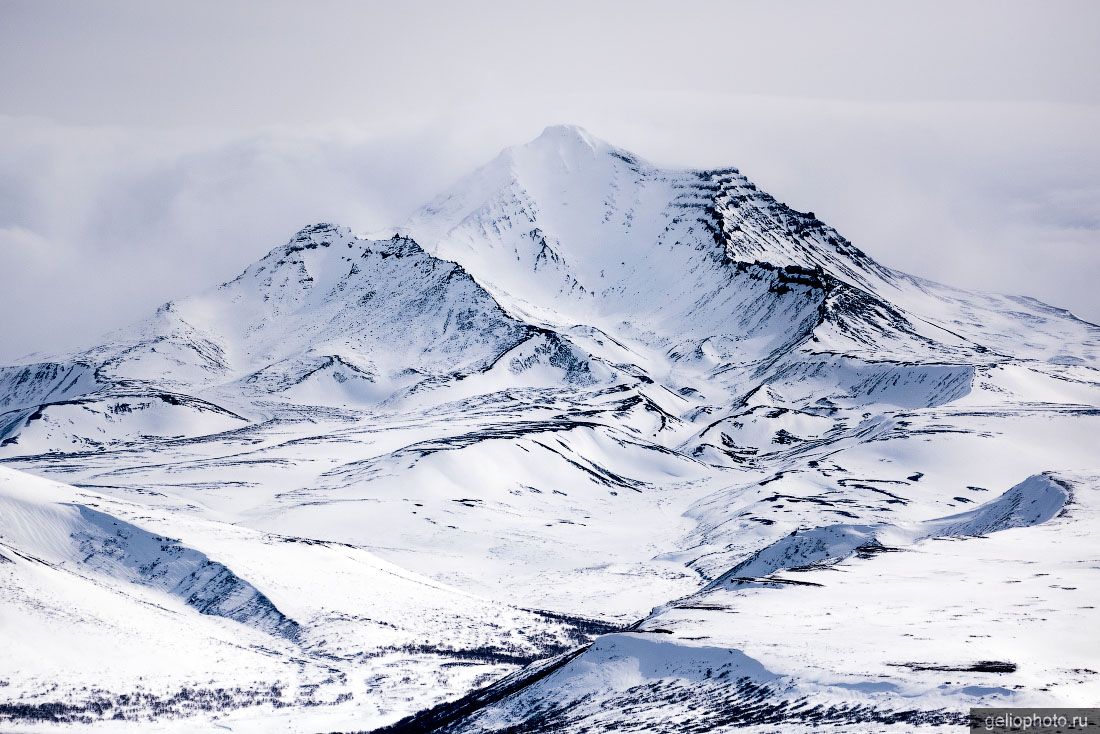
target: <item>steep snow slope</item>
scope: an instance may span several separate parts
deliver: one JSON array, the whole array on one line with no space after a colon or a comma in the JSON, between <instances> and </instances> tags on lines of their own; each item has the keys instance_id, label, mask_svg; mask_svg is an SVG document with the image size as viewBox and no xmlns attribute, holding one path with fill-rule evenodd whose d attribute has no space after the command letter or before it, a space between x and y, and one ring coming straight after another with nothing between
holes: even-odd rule
<instances>
[{"instance_id":1,"label":"steep snow slope","mask_svg":"<svg viewBox=\"0 0 1100 734\"><path fill-rule=\"evenodd\" d=\"M1086 696L1094 682L1087 666L1057 667L1052 656L1093 654L1091 649L1034 651L1041 636L1096 623L1095 543L1085 529L1098 471L1093 436L1100 434L1100 329L1030 299L959 292L883 268L813 216L786 208L733 169L692 171L659 169L576 128L559 127L504 153L419 212L391 239L362 239L333 224L308 226L228 283L175 303L89 349L0 370L0 457L23 474L3 473L5 599L0 619L28 619L18 655L0 660L0 711L5 727L193 728L208 723L262 731L364 730L427 709L404 727L678 730L692 716L700 729L814 725L906 731L919 722L952 727L965 706L1010 693L1037 702L1047 688ZM1049 607L1038 608L1036 573L1061 579ZM919 638L896 622L908 607L924 611ZM1012 661L1019 670L956 670L984 660ZM128 643L105 674L98 665L118 638ZM37 642L65 623L48 653L35 655ZM879 620L876 634L860 637L867 619ZM942 599L926 590L952 580Z\"/></svg>"},{"instance_id":2,"label":"steep snow slope","mask_svg":"<svg viewBox=\"0 0 1100 734\"><path fill-rule=\"evenodd\" d=\"M709 214L709 173L661 171L574 128L551 128L529 145L510 149L420 212L403 228L433 253L460 263L510 311L563 331L585 326L586 348L605 339L604 351L659 377L683 361L689 373L757 362L806 338L816 324L825 299L810 274L751 264L739 269L726 259Z\"/></svg>"},{"instance_id":3,"label":"steep snow slope","mask_svg":"<svg viewBox=\"0 0 1100 734\"><path fill-rule=\"evenodd\" d=\"M133 331L138 338L124 349L92 350L88 355L104 362L101 372L110 378L157 380L164 377L193 386L235 377L262 390L276 392L298 382L317 369L329 368L323 358L338 357L347 371L366 380L393 379L403 374L443 375L484 365L526 337L528 329L510 318L459 268L426 255L414 242L400 238L384 241L360 240L343 228L322 224L307 227L231 281L200 296L165 305L150 324L140 325ZM190 353L168 364L163 344L179 349L190 348Z\"/></svg>"},{"instance_id":4,"label":"steep snow slope","mask_svg":"<svg viewBox=\"0 0 1100 734\"><path fill-rule=\"evenodd\" d=\"M70 497L63 490L30 480L30 488L18 485L19 479L5 473L5 484L13 484L0 499L0 536L4 545L17 556L57 569L80 569L93 576L124 584L135 584L161 590L204 614L220 616L290 639L298 638L298 624L284 615L264 595L225 566L171 539L155 535L87 505L63 502ZM59 501L47 502L49 495Z\"/></svg>"}]
</instances>

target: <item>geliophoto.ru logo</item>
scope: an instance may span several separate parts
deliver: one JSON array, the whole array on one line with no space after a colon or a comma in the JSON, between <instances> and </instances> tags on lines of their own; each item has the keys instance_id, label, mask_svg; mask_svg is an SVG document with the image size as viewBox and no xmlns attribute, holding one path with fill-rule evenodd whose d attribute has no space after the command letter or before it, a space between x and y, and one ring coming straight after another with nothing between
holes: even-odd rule
<instances>
[{"instance_id":1,"label":"geliophoto.ru logo","mask_svg":"<svg viewBox=\"0 0 1100 734\"><path fill-rule=\"evenodd\" d=\"M1084 732L1100 732L1100 708L971 708L970 725L972 733L981 732L997 734L1019 733L1036 734L1056 734Z\"/></svg>"}]
</instances>

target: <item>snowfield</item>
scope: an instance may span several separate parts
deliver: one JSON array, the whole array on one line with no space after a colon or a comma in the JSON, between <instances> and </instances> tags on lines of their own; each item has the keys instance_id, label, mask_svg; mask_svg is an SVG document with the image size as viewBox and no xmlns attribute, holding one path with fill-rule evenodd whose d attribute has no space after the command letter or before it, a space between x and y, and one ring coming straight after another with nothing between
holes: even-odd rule
<instances>
[{"instance_id":1,"label":"snowfield","mask_svg":"<svg viewBox=\"0 0 1100 734\"><path fill-rule=\"evenodd\" d=\"M882 267L818 219L780 204L736 170L662 170L575 127L561 126L500 154L390 232L368 238L327 222L306 227L229 282L161 307L154 315L69 354L37 355L0 372L0 730L41 732L622 731L957 731L971 705L1100 706L1100 574L1100 328L1030 298L963 292Z\"/></svg>"}]
</instances>

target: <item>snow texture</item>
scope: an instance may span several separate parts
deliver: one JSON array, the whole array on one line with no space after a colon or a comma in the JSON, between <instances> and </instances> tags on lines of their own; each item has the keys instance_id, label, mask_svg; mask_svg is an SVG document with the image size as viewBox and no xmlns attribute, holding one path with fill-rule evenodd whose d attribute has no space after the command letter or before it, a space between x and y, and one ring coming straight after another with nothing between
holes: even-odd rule
<instances>
[{"instance_id":1,"label":"snow texture","mask_svg":"<svg viewBox=\"0 0 1100 734\"><path fill-rule=\"evenodd\" d=\"M0 729L16 731L700 731L956 731L971 705L1081 705L1100 698L1100 637L1082 633L1100 624L1099 543L1100 328L1030 298L959 291L882 267L813 214L795 211L755 187L738 169L660 169L573 126L555 126L469 175L390 232L364 236L327 222L306 226L236 277L68 354L37 355L0 371Z\"/></svg>"}]
</instances>

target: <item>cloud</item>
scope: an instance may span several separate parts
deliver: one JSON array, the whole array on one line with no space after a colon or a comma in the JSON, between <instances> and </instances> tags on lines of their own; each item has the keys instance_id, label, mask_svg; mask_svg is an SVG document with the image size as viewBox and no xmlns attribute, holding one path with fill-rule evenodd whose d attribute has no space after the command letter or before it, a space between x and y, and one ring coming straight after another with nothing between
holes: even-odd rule
<instances>
[{"instance_id":1,"label":"cloud","mask_svg":"<svg viewBox=\"0 0 1100 734\"><path fill-rule=\"evenodd\" d=\"M8 361L30 351L59 349L94 341L100 332L142 317L162 302L222 282L308 222L333 219L364 229L380 227L434 193L413 174L425 146L398 134L365 138L339 131L279 132L218 136L70 126L30 119L0 118L0 192L6 192L0 213L0 357ZM442 154L431 163L442 166Z\"/></svg>"}]
</instances>

